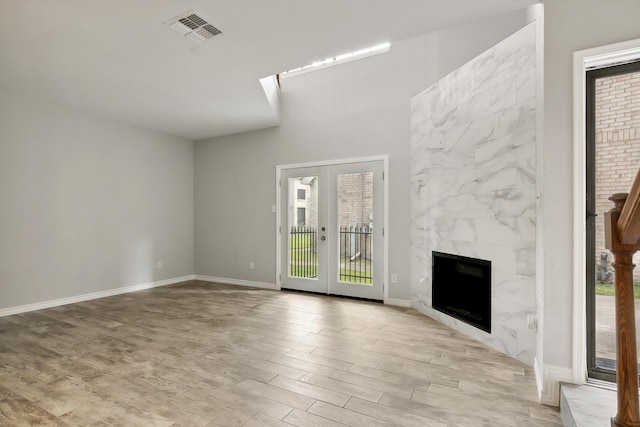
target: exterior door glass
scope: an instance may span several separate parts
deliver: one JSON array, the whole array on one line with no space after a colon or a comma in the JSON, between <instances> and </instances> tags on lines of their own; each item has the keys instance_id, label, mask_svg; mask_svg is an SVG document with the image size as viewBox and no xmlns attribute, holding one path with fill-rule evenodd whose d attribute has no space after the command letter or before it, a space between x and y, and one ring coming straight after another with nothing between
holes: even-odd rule
<instances>
[{"instance_id":1,"label":"exterior door glass","mask_svg":"<svg viewBox=\"0 0 640 427\"><path fill-rule=\"evenodd\" d=\"M587 72L587 195L586 218L587 242L587 348L589 376L606 380L615 380L616 359L615 300L613 256L605 247L604 214L614 206L608 198L615 193L628 192L640 164L640 63L635 63L595 70ZM636 301L636 331L640 333L640 301ZM636 268L634 272L634 289L640 289L640 269ZM634 261L635 265L640 265L640 254L636 254Z\"/></svg>"}]
</instances>

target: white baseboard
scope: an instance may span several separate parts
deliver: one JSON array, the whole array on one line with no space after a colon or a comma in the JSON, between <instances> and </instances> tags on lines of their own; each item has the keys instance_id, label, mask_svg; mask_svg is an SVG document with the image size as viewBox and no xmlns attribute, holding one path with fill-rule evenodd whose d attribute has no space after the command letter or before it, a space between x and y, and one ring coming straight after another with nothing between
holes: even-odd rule
<instances>
[{"instance_id":1,"label":"white baseboard","mask_svg":"<svg viewBox=\"0 0 640 427\"><path fill-rule=\"evenodd\" d=\"M179 277L147 283L117 288L109 290L90 293L41 302L0 309L0 317L38 310L80 302L128 293L158 287L165 286L186 281L192 280L196 277L193 275Z\"/></svg>"},{"instance_id":2,"label":"white baseboard","mask_svg":"<svg viewBox=\"0 0 640 427\"><path fill-rule=\"evenodd\" d=\"M411 306L411 301L409 300L405 300L389 298L384 301L384 304L402 307L410 308Z\"/></svg>"},{"instance_id":3,"label":"white baseboard","mask_svg":"<svg viewBox=\"0 0 640 427\"><path fill-rule=\"evenodd\" d=\"M259 282L236 279L214 277L208 276L196 275L194 280L199 280L204 281L218 283L235 285L268 289L275 290L279 290L278 286L273 283Z\"/></svg>"},{"instance_id":4,"label":"white baseboard","mask_svg":"<svg viewBox=\"0 0 640 427\"><path fill-rule=\"evenodd\" d=\"M559 406L560 392L560 383L563 382L573 383L573 369L547 365L543 365L543 387L540 393L540 403L552 406Z\"/></svg>"}]
</instances>

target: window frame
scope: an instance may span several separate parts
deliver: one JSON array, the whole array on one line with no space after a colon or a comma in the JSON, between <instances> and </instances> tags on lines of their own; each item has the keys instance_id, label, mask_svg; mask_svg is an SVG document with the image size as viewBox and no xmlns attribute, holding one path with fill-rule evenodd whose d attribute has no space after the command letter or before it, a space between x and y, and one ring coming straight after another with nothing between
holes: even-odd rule
<instances>
[{"instance_id":1,"label":"window frame","mask_svg":"<svg viewBox=\"0 0 640 427\"><path fill-rule=\"evenodd\" d=\"M640 72L640 60L627 63L607 66L586 70L585 78L585 178L585 270L586 293L585 297L586 327L586 350L587 362L586 366L588 378L612 382L616 382L616 369L609 369L598 365L596 354L596 296L595 292L596 282L596 258L595 254L596 240L595 230L596 226L596 221L605 219L597 216L595 196L596 190L596 98L595 81L600 78Z\"/></svg>"}]
</instances>

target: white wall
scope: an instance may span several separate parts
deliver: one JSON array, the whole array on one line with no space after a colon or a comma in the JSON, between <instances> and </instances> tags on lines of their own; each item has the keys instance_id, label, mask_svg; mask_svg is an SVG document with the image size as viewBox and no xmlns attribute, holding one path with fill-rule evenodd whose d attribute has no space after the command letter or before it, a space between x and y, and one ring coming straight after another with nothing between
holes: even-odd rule
<instances>
[{"instance_id":1,"label":"white wall","mask_svg":"<svg viewBox=\"0 0 640 427\"><path fill-rule=\"evenodd\" d=\"M145 131L106 119L102 119L45 102L3 93L0 97L0 309L48 301L193 274L193 142ZM163 261L164 269L154 269L155 261Z\"/></svg>"},{"instance_id":2,"label":"white wall","mask_svg":"<svg viewBox=\"0 0 640 427\"><path fill-rule=\"evenodd\" d=\"M570 380L571 378L557 378L570 375L573 366L572 353L572 334L573 330L572 295L573 282L572 267L574 251L579 255L585 248L573 246L572 195L574 191L581 192L585 189L573 187L573 128L572 56L574 51L639 38L640 2L633 0L546 0L545 5L544 153L543 193L542 198L544 216L543 224L545 260L544 265L544 369L551 372L548 379Z\"/></svg>"},{"instance_id":3,"label":"white wall","mask_svg":"<svg viewBox=\"0 0 640 427\"><path fill-rule=\"evenodd\" d=\"M390 287L390 298L410 300L409 267L410 181L409 177L410 97L522 27L528 22L528 11L524 10L491 19L420 36L395 43L388 53L282 80L281 127L196 142L195 156L196 274L200 275L270 283L275 283L275 218L270 208L275 202L275 165L282 164L388 154L390 171L389 271L398 275L398 284ZM249 270L249 261L255 261L255 270Z\"/></svg>"}]
</instances>

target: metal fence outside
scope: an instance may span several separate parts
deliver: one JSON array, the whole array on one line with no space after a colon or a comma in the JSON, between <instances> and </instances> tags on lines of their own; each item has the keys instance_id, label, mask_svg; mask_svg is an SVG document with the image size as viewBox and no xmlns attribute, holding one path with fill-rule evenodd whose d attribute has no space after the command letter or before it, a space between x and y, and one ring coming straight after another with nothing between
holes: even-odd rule
<instances>
[{"instance_id":1,"label":"metal fence outside","mask_svg":"<svg viewBox=\"0 0 640 427\"><path fill-rule=\"evenodd\" d=\"M366 284L371 284L373 276L372 270L373 228L368 226L357 226L353 225L348 227L341 227L339 232L340 236L340 281L353 283Z\"/></svg>"},{"instance_id":2,"label":"metal fence outside","mask_svg":"<svg viewBox=\"0 0 640 427\"><path fill-rule=\"evenodd\" d=\"M290 276L304 278L317 278L317 244L317 227L304 226L292 226L289 233L290 249L289 259L290 267Z\"/></svg>"},{"instance_id":3,"label":"metal fence outside","mask_svg":"<svg viewBox=\"0 0 640 427\"><path fill-rule=\"evenodd\" d=\"M372 284L373 276L372 264L373 244L373 227L352 225L347 227L339 227L339 280L343 282L363 284ZM316 227L306 226L292 226L289 231L289 273L291 277L316 279L318 275L318 259L317 255L318 245L318 231Z\"/></svg>"}]
</instances>

